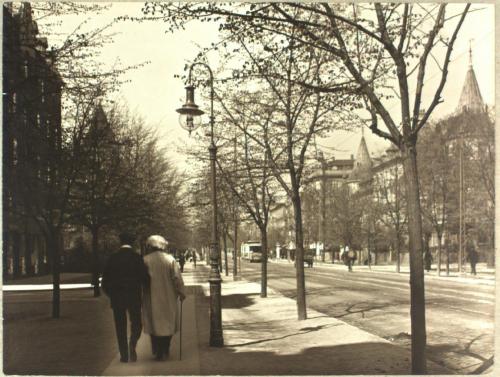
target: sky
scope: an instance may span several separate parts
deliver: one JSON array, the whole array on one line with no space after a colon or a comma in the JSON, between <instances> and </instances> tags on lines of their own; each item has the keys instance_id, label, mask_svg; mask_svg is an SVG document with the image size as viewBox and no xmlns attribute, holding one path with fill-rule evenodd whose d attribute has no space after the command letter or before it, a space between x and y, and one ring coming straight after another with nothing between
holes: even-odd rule
<instances>
[{"instance_id":1,"label":"sky","mask_svg":"<svg viewBox=\"0 0 500 377\"><path fill-rule=\"evenodd\" d=\"M117 33L114 38L114 42L107 46L102 58L105 64L112 64L118 59L125 65L149 62L145 67L127 73L125 77L129 82L123 85L118 96L128 104L131 110L142 116L148 124L157 129L162 144L167 146L169 156L181 170L188 169L185 158L178 150L178 146L194 142L179 125L178 114L174 111L181 106L185 97L184 85L181 79L173 77L177 74L182 75L185 64L193 60L201 47L205 47L218 40L217 25L210 23L190 22L185 30L172 33L166 32L167 28L163 22L146 22L142 23L123 21L114 26L113 31ZM469 44L473 47L473 64L483 99L487 104L494 105L494 94L495 78L494 43L495 29L494 4L477 4L471 9L482 9L468 14L461 30L453 52L448 79L443 94L444 103L439 105L433 113L433 119L442 118L453 111L457 105L469 62ZM334 155L338 158L346 158L355 153L361 137L361 131L356 132L338 132L326 139L316 141L327 157ZM92 25L104 24L119 16L140 16L143 2L122 2L112 4L110 9L97 16L92 16ZM367 129L364 133L370 153L379 154L389 146ZM440 79L438 70L430 68L424 88L429 91ZM61 31L72 29L84 19L80 17L66 17L62 19ZM458 13L465 4L453 4L448 7L448 14ZM215 70L218 62L215 58L209 61ZM208 109L208 103L199 103L200 107Z\"/></svg>"}]
</instances>

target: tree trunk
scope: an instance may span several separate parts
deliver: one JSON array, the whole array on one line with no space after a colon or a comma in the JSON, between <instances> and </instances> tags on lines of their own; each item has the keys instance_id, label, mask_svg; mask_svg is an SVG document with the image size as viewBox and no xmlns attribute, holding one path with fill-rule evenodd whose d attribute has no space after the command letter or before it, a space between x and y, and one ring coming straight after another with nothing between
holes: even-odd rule
<instances>
[{"instance_id":1,"label":"tree trunk","mask_svg":"<svg viewBox=\"0 0 500 377\"><path fill-rule=\"evenodd\" d=\"M20 234L16 231L13 235L13 245L12 249L13 259L13 275L14 279L19 277L21 273L20 264L20 258L21 238Z\"/></svg>"},{"instance_id":2,"label":"tree trunk","mask_svg":"<svg viewBox=\"0 0 500 377\"><path fill-rule=\"evenodd\" d=\"M292 199L294 209L295 229L296 250L295 251L296 278L297 284L297 301L298 319L303 320L307 319L305 285L304 264L303 262L304 258L303 235L302 220L301 205L301 201L299 193L297 188L297 191Z\"/></svg>"},{"instance_id":3,"label":"tree trunk","mask_svg":"<svg viewBox=\"0 0 500 377\"><path fill-rule=\"evenodd\" d=\"M34 248L33 243L34 236L27 234L25 237L24 264L25 274L28 276L32 276L33 272L31 260L32 254L34 253L33 248Z\"/></svg>"},{"instance_id":4,"label":"tree trunk","mask_svg":"<svg viewBox=\"0 0 500 377\"><path fill-rule=\"evenodd\" d=\"M261 292L260 296L264 298L267 297L267 268L268 252L268 248L267 229L264 227L260 227L261 239L262 254L261 265Z\"/></svg>"},{"instance_id":5,"label":"tree trunk","mask_svg":"<svg viewBox=\"0 0 500 377\"><path fill-rule=\"evenodd\" d=\"M446 275L449 276L450 272L450 247L448 238L447 237L445 242L446 244Z\"/></svg>"},{"instance_id":6,"label":"tree trunk","mask_svg":"<svg viewBox=\"0 0 500 377\"><path fill-rule=\"evenodd\" d=\"M233 278L234 280L237 276L238 271L237 260L237 256L238 254L237 249L238 241L237 243L238 230L238 226L236 221L235 220L234 227L234 231L233 250Z\"/></svg>"},{"instance_id":7,"label":"tree trunk","mask_svg":"<svg viewBox=\"0 0 500 377\"><path fill-rule=\"evenodd\" d=\"M418 174L417 167L415 142L410 145L407 145L403 152L404 156L403 166L406 183L407 206L409 238L410 264L410 281L411 303L410 316L411 314L411 340L412 374L426 374L426 333L425 300L424 275L423 264L422 223L419 196Z\"/></svg>"},{"instance_id":8,"label":"tree trunk","mask_svg":"<svg viewBox=\"0 0 500 377\"><path fill-rule=\"evenodd\" d=\"M4 285L7 280L9 272L8 265L8 251L10 247L10 236L9 232L4 229L3 232L3 259L2 257L3 263L3 281ZM5 220L4 222L4 228L5 226Z\"/></svg>"},{"instance_id":9,"label":"tree trunk","mask_svg":"<svg viewBox=\"0 0 500 377\"><path fill-rule=\"evenodd\" d=\"M401 269L401 243L400 236L399 232L397 232L396 237L396 248L397 260L397 264L396 269L397 273L400 273Z\"/></svg>"},{"instance_id":10,"label":"tree trunk","mask_svg":"<svg viewBox=\"0 0 500 377\"><path fill-rule=\"evenodd\" d=\"M325 262L326 242L326 179L325 175L326 165L323 159L321 163L322 167L322 173L321 196L321 222L320 226L321 230L321 236L320 240L323 246L321 256L323 264Z\"/></svg>"},{"instance_id":11,"label":"tree trunk","mask_svg":"<svg viewBox=\"0 0 500 377\"><path fill-rule=\"evenodd\" d=\"M219 271L221 274L223 270L222 257L222 253L219 246L218 258ZM218 244L220 247L221 241L220 237L217 238L218 242Z\"/></svg>"},{"instance_id":12,"label":"tree trunk","mask_svg":"<svg viewBox=\"0 0 500 377\"><path fill-rule=\"evenodd\" d=\"M228 262L227 243L227 235L226 231L224 231L223 238L224 253L225 269L225 276L227 276L229 275L228 268Z\"/></svg>"},{"instance_id":13,"label":"tree trunk","mask_svg":"<svg viewBox=\"0 0 500 377\"><path fill-rule=\"evenodd\" d=\"M46 241L47 245L47 249L51 255L52 269L53 290L52 301L52 318L60 318L60 261L59 238L59 231L54 230L48 235L48 239Z\"/></svg>"},{"instance_id":14,"label":"tree trunk","mask_svg":"<svg viewBox=\"0 0 500 377\"><path fill-rule=\"evenodd\" d=\"M368 252L367 261L369 269L371 270L372 263L371 262L371 257L372 241L370 232L368 232L368 246L367 248Z\"/></svg>"},{"instance_id":15,"label":"tree trunk","mask_svg":"<svg viewBox=\"0 0 500 377\"><path fill-rule=\"evenodd\" d=\"M98 252L99 230L97 229L91 229L92 239L92 253L93 257L92 266L92 273L93 297L99 297L100 295L99 278L100 274L99 251Z\"/></svg>"},{"instance_id":16,"label":"tree trunk","mask_svg":"<svg viewBox=\"0 0 500 377\"><path fill-rule=\"evenodd\" d=\"M441 261L442 243L442 234L441 232L437 232L438 243L437 258L437 276L440 276L441 270Z\"/></svg>"}]
</instances>

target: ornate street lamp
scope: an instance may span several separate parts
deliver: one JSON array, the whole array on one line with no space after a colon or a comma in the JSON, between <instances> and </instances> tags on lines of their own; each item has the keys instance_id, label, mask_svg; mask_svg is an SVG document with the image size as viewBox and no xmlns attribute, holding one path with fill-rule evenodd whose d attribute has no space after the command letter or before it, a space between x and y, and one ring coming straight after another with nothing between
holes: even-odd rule
<instances>
[{"instance_id":1,"label":"ornate street lamp","mask_svg":"<svg viewBox=\"0 0 500 377\"><path fill-rule=\"evenodd\" d=\"M188 84L186 87L186 103L180 108L176 110L180 115L180 125L190 133L201 125L200 118L204 112L198 108L194 101L194 87L191 83L191 75L194 66L199 65L204 67L208 70L210 77L210 86L211 90L210 95L211 110L210 115L210 144L209 148L211 173L212 205L212 229L210 249L210 273L209 277L210 291L210 336L209 345L215 347L223 347L223 340L221 306L221 279L218 265L219 255L219 249L217 233L217 206L216 183L216 169L215 164L216 160L217 148L214 142L214 125L213 104L214 100L213 77L212 71L207 64L196 62L190 66L188 78Z\"/></svg>"},{"instance_id":2,"label":"ornate street lamp","mask_svg":"<svg viewBox=\"0 0 500 377\"><path fill-rule=\"evenodd\" d=\"M197 129L201 123L201 117L204 113L194 102L194 85L188 85L185 87L186 91L186 103L180 108L176 110L179 114L179 122L181 126L189 132L190 135L192 131Z\"/></svg>"}]
</instances>

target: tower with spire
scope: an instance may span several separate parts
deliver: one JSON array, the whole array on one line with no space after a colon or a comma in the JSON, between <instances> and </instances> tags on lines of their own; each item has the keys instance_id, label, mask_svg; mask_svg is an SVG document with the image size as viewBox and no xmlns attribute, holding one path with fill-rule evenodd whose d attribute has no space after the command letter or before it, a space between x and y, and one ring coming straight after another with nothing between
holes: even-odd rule
<instances>
[{"instance_id":1,"label":"tower with spire","mask_svg":"<svg viewBox=\"0 0 500 377\"><path fill-rule=\"evenodd\" d=\"M369 153L364 135L364 129L362 129L362 135L357 151L353 169L349 177L351 181L362 181L367 180L371 178L371 172L373 165L373 163Z\"/></svg>"},{"instance_id":2,"label":"tower with spire","mask_svg":"<svg viewBox=\"0 0 500 377\"><path fill-rule=\"evenodd\" d=\"M460 97L456 111L458 114L465 111L474 112L480 112L485 111L485 105L483 101L479 87L474 70L473 66L472 57L472 45L469 48L469 65Z\"/></svg>"}]
</instances>

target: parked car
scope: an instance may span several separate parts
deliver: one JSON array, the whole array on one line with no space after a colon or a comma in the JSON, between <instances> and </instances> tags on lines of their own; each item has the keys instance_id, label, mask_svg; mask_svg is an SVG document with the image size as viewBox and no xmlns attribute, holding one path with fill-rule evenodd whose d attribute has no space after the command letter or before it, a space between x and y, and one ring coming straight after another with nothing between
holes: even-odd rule
<instances>
[{"instance_id":1,"label":"parked car","mask_svg":"<svg viewBox=\"0 0 500 377\"><path fill-rule=\"evenodd\" d=\"M303 262L310 268L314 267L313 266L315 252L313 251L305 251L304 256ZM297 261L294 261L294 266L296 262Z\"/></svg>"},{"instance_id":2,"label":"parked car","mask_svg":"<svg viewBox=\"0 0 500 377\"><path fill-rule=\"evenodd\" d=\"M308 267L311 268L313 267L314 255L314 251L306 251L304 257L304 263L307 263Z\"/></svg>"},{"instance_id":3,"label":"parked car","mask_svg":"<svg viewBox=\"0 0 500 377\"><path fill-rule=\"evenodd\" d=\"M262 260L262 253L260 252L252 252L250 262L256 262L260 263Z\"/></svg>"}]
</instances>

